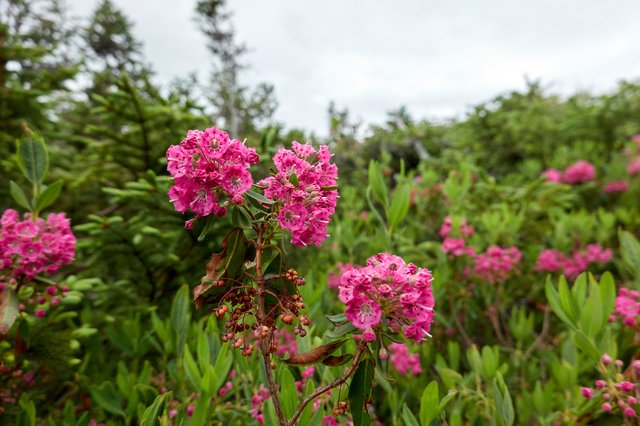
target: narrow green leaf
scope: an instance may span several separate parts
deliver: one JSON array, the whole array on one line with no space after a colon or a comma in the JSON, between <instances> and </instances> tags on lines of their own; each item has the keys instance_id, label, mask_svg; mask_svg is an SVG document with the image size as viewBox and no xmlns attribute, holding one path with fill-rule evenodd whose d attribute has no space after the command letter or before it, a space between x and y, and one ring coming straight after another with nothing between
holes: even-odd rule
<instances>
[{"instance_id":1,"label":"narrow green leaf","mask_svg":"<svg viewBox=\"0 0 640 426\"><path fill-rule=\"evenodd\" d=\"M406 426L420 426L420 424L406 404L406 403L403 404L402 413L403 420Z\"/></svg>"},{"instance_id":2,"label":"narrow green leaf","mask_svg":"<svg viewBox=\"0 0 640 426\"><path fill-rule=\"evenodd\" d=\"M105 410L111 413L124 417L126 417L124 410L123 410L114 385L110 382L105 382L101 385L96 387L90 387L89 390L93 400Z\"/></svg>"},{"instance_id":3,"label":"narrow green leaf","mask_svg":"<svg viewBox=\"0 0 640 426\"><path fill-rule=\"evenodd\" d=\"M252 190L250 190L246 192L247 195L257 201L263 204L270 205L275 203L274 201Z\"/></svg>"},{"instance_id":4,"label":"narrow green leaf","mask_svg":"<svg viewBox=\"0 0 640 426\"><path fill-rule=\"evenodd\" d=\"M58 197L61 191L63 184L63 180L59 180L47 186L47 187L37 198L35 210L39 212L41 211L53 203Z\"/></svg>"},{"instance_id":5,"label":"narrow green leaf","mask_svg":"<svg viewBox=\"0 0 640 426\"><path fill-rule=\"evenodd\" d=\"M601 355L593 341L584 333L580 330L576 330L574 334L574 340L577 346L585 353L591 357L593 361L599 360Z\"/></svg>"},{"instance_id":6,"label":"narrow green leaf","mask_svg":"<svg viewBox=\"0 0 640 426\"><path fill-rule=\"evenodd\" d=\"M508 389L504 381L502 374L498 372L493 382L494 392L494 398L496 402L496 407L499 417L498 416L499 424L506 426L513 426L515 419L515 414L510 394Z\"/></svg>"},{"instance_id":7,"label":"narrow green leaf","mask_svg":"<svg viewBox=\"0 0 640 426\"><path fill-rule=\"evenodd\" d=\"M166 402L172 394L172 392L165 392L157 397L154 401L151 406L147 407L141 419L140 424L142 426L154 426L159 424L159 417L164 411L165 406Z\"/></svg>"},{"instance_id":8,"label":"narrow green leaf","mask_svg":"<svg viewBox=\"0 0 640 426\"><path fill-rule=\"evenodd\" d=\"M429 426L431 422L438 414L439 392L438 382L432 380L422 393L420 405L420 422L422 426Z\"/></svg>"},{"instance_id":9,"label":"narrow green leaf","mask_svg":"<svg viewBox=\"0 0 640 426\"><path fill-rule=\"evenodd\" d=\"M188 379L192 382L194 386L199 387L202 381L202 376L188 346L185 343L183 354L183 367Z\"/></svg>"},{"instance_id":10,"label":"narrow green leaf","mask_svg":"<svg viewBox=\"0 0 640 426\"><path fill-rule=\"evenodd\" d=\"M174 346L178 355L181 355L182 348L184 347L188 333L191 316L190 311L190 303L189 288L187 285L183 285L175 295L171 309L170 317L175 339Z\"/></svg>"},{"instance_id":11,"label":"narrow green leaf","mask_svg":"<svg viewBox=\"0 0 640 426\"><path fill-rule=\"evenodd\" d=\"M545 291L547 299L552 309L557 316L567 325L572 329L575 329L575 323L569 317L565 312L561 303L559 294L552 283L550 278L548 278L545 287Z\"/></svg>"},{"instance_id":12,"label":"narrow green leaf","mask_svg":"<svg viewBox=\"0 0 640 426\"><path fill-rule=\"evenodd\" d=\"M374 376L374 366L372 361L368 360L361 361L351 381L349 392L349 399L353 422L355 426L367 425L371 424L371 420L366 408L366 402L371 391L371 386Z\"/></svg>"},{"instance_id":13,"label":"narrow green leaf","mask_svg":"<svg viewBox=\"0 0 640 426\"><path fill-rule=\"evenodd\" d=\"M397 226L406 216L410 206L410 195L411 187L408 185L402 185L396 188L388 213L388 221L390 226Z\"/></svg>"},{"instance_id":14,"label":"narrow green leaf","mask_svg":"<svg viewBox=\"0 0 640 426\"><path fill-rule=\"evenodd\" d=\"M281 384L280 398L282 402L283 410L286 418L291 418L296 410L298 403L298 393L296 388L295 379L287 367L283 369L280 385Z\"/></svg>"},{"instance_id":15,"label":"narrow green leaf","mask_svg":"<svg viewBox=\"0 0 640 426\"><path fill-rule=\"evenodd\" d=\"M614 279L610 272L605 272L602 276L599 284L602 309L602 325L606 324L615 306L616 290Z\"/></svg>"},{"instance_id":16,"label":"narrow green leaf","mask_svg":"<svg viewBox=\"0 0 640 426\"><path fill-rule=\"evenodd\" d=\"M26 195L20 186L15 183L14 181L10 181L10 192L12 197L17 204L26 209L30 211L32 210L31 205Z\"/></svg>"},{"instance_id":17,"label":"narrow green leaf","mask_svg":"<svg viewBox=\"0 0 640 426\"><path fill-rule=\"evenodd\" d=\"M371 189L373 195L376 200L377 201L382 204L385 210L385 212L388 207L388 190L383 176L382 171L380 164L376 161L370 161L368 171L368 175L369 185Z\"/></svg>"}]
</instances>

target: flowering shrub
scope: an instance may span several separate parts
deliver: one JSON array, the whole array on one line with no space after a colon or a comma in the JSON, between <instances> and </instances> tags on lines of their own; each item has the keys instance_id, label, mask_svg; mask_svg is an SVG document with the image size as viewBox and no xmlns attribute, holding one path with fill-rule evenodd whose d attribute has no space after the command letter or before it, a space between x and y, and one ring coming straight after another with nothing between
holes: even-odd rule
<instances>
[{"instance_id":1,"label":"flowering shrub","mask_svg":"<svg viewBox=\"0 0 640 426\"><path fill-rule=\"evenodd\" d=\"M612 320L619 319L626 326L631 327L635 327L639 315L640 317L640 292L634 290L630 290L626 288L621 288L618 292L615 302L615 308L613 314L610 319Z\"/></svg>"},{"instance_id":2,"label":"flowering shrub","mask_svg":"<svg viewBox=\"0 0 640 426\"><path fill-rule=\"evenodd\" d=\"M564 275L573 278L577 277L581 273L587 270L588 266L595 263L605 264L611 260L612 253L610 249L604 249L598 244L590 244L583 250L575 250L571 256L566 256L558 250L552 249L545 249L540 253L536 262L536 270L543 272L555 272L562 271Z\"/></svg>"},{"instance_id":3,"label":"flowering shrub","mask_svg":"<svg viewBox=\"0 0 640 426\"><path fill-rule=\"evenodd\" d=\"M15 210L9 209L4 212L0 220L0 266L5 270L9 270L14 277L32 279L39 273L53 274L63 265L68 264L73 260L75 253L75 238L70 228L70 222L63 213L50 213L46 220L39 218L33 218L30 213L25 214L24 220L20 220L19 214Z\"/></svg>"},{"instance_id":4,"label":"flowering shrub","mask_svg":"<svg viewBox=\"0 0 640 426\"><path fill-rule=\"evenodd\" d=\"M506 247L502 248L494 245L490 247L484 252L477 255L474 260L474 267L473 272L479 277L493 284L494 283L505 280L508 276L514 272L516 265L520 262L522 255L520 251L517 247Z\"/></svg>"},{"instance_id":5,"label":"flowering shrub","mask_svg":"<svg viewBox=\"0 0 640 426\"><path fill-rule=\"evenodd\" d=\"M373 342L378 334L390 331L396 333L401 330L407 338L420 342L427 339L434 317L433 307L435 303L431 289L432 277L428 269L419 268L411 263L407 264L399 257L385 253L381 253L368 259L366 265L346 272L342 275L339 287L339 298L346 306L346 316L353 325L363 331L362 338L365 342Z\"/></svg>"}]
</instances>

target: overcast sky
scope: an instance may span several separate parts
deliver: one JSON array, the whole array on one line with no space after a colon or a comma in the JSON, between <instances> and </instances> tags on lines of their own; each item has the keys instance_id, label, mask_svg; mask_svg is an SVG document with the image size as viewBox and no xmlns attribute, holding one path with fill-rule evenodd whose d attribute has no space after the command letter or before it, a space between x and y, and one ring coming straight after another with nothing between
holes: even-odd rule
<instances>
[{"instance_id":1,"label":"overcast sky","mask_svg":"<svg viewBox=\"0 0 640 426\"><path fill-rule=\"evenodd\" d=\"M640 1L550 0L523 1L509 0L422 1L414 0L379 1L351 0L298 1L290 0L227 0L238 38L252 49L244 59L251 67L243 77L248 84L264 81L274 84L279 105L275 117L288 125L327 134L327 105L333 100L340 107L347 107L354 118L366 124L383 120L387 111L406 105L414 117L435 119L463 115L471 106L509 90L523 89L525 78L540 79L556 93L568 94L585 89L600 93L613 89L619 80L640 78ZM156 71L158 80L165 83L194 70L206 78L210 69L210 61L203 39L192 20L195 0L113 0L135 24L134 33L144 44L145 55ZM67 0L73 15L88 16L97 4L98 0Z\"/></svg>"}]
</instances>

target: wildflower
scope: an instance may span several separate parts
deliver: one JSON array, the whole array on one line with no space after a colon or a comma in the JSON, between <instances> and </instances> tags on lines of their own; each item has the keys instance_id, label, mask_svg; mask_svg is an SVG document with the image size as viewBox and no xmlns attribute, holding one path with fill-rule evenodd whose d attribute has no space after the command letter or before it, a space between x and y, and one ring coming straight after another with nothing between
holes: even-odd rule
<instances>
[{"instance_id":1,"label":"wildflower","mask_svg":"<svg viewBox=\"0 0 640 426\"><path fill-rule=\"evenodd\" d=\"M184 140L177 146L172 145L167 151L167 169L174 179L174 185L170 188L169 197L177 211L184 213L189 210L196 214L196 219L208 215L224 216L226 214L225 201L236 204L241 203L243 194L251 188L253 181L248 169L253 164L257 164L258 156L255 149L247 147L242 141L230 139L226 133L214 127L202 131L190 130ZM190 227L193 222L187 222L186 226Z\"/></svg>"},{"instance_id":2,"label":"wildflower","mask_svg":"<svg viewBox=\"0 0 640 426\"><path fill-rule=\"evenodd\" d=\"M355 268L342 274L339 287L339 299L347 306L346 315L353 325L364 331L363 338L367 342L375 335L373 329L388 326L394 331L402 330L406 337L417 342L424 340L428 335L434 315L433 311L434 301L431 288L432 276L429 270L416 267L413 263L406 264L402 258L385 253L381 253L368 259L366 266Z\"/></svg>"},{"instance_id":3,"label":"wildflower","mask_svg":"<svg viewBox=\"0 0 640 426\"><path fill-rule=\"evenodd\" d=\"M327 238L327 227L331 216L335 211L338 194L336 187L338 168L330 162L331 155L327 146L323 145L317 151L311 146L292 141L292 150L281 148L274 157L277 173L259 182L258 185L264 187L264 196L278 203L280 208L278 219L280 226L292 233L291 243L300 247L313 243L318 246Z\"/></svg>"},{"instance_id":4,"label":"wildflower","mask_svg":"<svg viewBox=\"0 0 640 426\"><path fill-rule=\"evenodd\" d=\"M442 244L441 249L442 253L449 253L454 256L460 256L464 255L473 256L475 255L475 249L471 246L465 246L465 240L461 239L452 238L446 237Z\"/></svg>"},{"instance_id":5,"label":"wildflower","mask_svg":"<svg viewBox=\"0 0 640 426\"><path fill-rule=\"evenodd\" d=\"M624 180L619 180L621 181L612 181L605 184L603 190L607 193L617 193L626 192L629 188L629 184L628 182Z\"/></svg>"},{"instance_id":6,"label":"wildflower","mask_svg":"<svg viewBox=\"0 0 640 426\"><path fill-rule=\"evenodd\" d=\"M481 278L491 283L505 280L511 273L514 270L515 266L520 260L522 256L520 250L516 247L506 247L502 248L495 245L490 247L483 253L478 254L474 260L474 273Z\"/></svg>"},{"instance_id":7,"label":"wildflower","mask_svg":"<svg viewBox=\"0 0 640 426\"><path fill-rule=\"evenodd\" d=\"M565 171L563 180L568 183L575 184L588 182L594 180L596 172L595 168L592 164L584 160L580 160L575 163L567 168Z\"/></svg>"},{"instance_id":8,"label":"wildflower","mask_svg":"<svg viewBox=\"0 0 640 426\"><path fill-rule=\"evenodd\" d=\"M410 354L406 344L396 343L394 342L389 345L390 354L389 359L396 370L402 375L409 373L415 376L419 375L422 371L420 363L420 358L419 354Z\"/></svg>"},{"instance_id":9,"label":"wildflower","mask_svg":"<svg viewBox=\"0 0 640 426\"><path fill-rule=\"evenodd\" d=\"M581 395L588 399L591 399L593 395L593 390L587 387L582 387L581 390Z\"/></svg>"},{"instance_id":10,"label":"wildflower","mask_svg":"<svg viewBox=\"0 0 640 426\"><path fill-rule=\"evenodd\" d=\"M615 306L612 318L617 318L621 320L624 325L631 327L635 326L637 317L640 315L640 293L634 290L629 290L625 288L621 288L618 292L615 302ZM639 362L637 366L640 366Z\"/></svg>"},{"instance_id":11,"label":"wildflower","mask_svg":"<svg viewBox=\"0 0 640 426\"><path fill-rule=\"evenodd\" d=\"M63 213L55 213L49 214L46 220L41 218L33 220L30 213L25 214L22 222L16 210L9 209L4 212L0 221L0 269L11 270L13 277L25 277L31 280L38 274L43 272L49 274L56 272L63 265L71 263L75 255L75 246L76 240L70 228L70 222Z\"/></svg>"},{"instance_id":12,"label":"wildflower","mask_svg":"<svg viewBox=\"0 0 640 426\"><path fill-rule=\"evenodd\" d=\"M551 168L546 170L541 174L543 175L549 183L562 183L563 181L563 173L560 171L556 169Z\"/></svg>"},{"instance_id":13,"label":"wildflower","mask_svg":"<svg viewBox=\"0 0 640 426\"><path fill-rule=\"evenodd\" d=\"M629 162L626 169L628 174L632 176L634 176L640 174L640 157L636 157L629 161Z\"/></svg>"}]
</instances>

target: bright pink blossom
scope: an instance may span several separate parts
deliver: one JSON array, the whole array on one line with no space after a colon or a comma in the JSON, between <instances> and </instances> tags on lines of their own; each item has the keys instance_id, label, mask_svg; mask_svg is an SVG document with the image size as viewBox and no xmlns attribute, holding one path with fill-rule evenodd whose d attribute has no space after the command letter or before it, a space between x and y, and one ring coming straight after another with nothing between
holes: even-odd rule
<instances>
[{"instance_id":1,"label":"bright pink blossom","mask_svg":"<svg viewBox=\"0 0 640 426\"><path fill-rule=\"evenodd\" d=\"M389 359L394 368L402 375L409 373L415 376L420 375L422 371L421 367L419 354L410 354L406 344L392 342L389 346L389 350L390 354Z\"/></svg>"},{"instance_id":2,"label":"bright pink blossom","mask_svg":"<svg viewBox=\"0 0 640 426\"><path fill-rule=\"evenodd\" d=\"M596 170L594 166L590 163L584 160L580 160L575 163L566 169L564 175L564 182L575 184L583 183L591 181L595 179Z\"/></svg>"},{"instance_id":3,"label":"bright pink blossom","mask_svg":"<svg viewBox=\"0 0 640 426\"><path fill-rule=\"evenodd\" d=\"M250 165L258 163L258 156L255 149L247 147L242 141L230 139L227 133L214 127L203 130L190 130L184 140L178 145L171 145L167 151L167 169L174 179L174 185L170 188L169 197L176 210L182 213L192 211L197 218L210 215L222 216L226 214L225 199L230 203L237 204L242 202L242 197L252 186L253 180L248 170ZM185 226L190 227L193 222L189 221Z\"/></svg>"},{"instance_id":4,"label":"bright pink blossom","mask_svg":"<svg viewBox=\"0 0 640 426\"><path fill-rule=\"evenodd\" d=\"M9 209L4 212L0 221L0 269L10 270L14 277L25 277L32 280L39 273L53 274L62 266L71 263L75 255L75 246L76 240L71 230L70 222L63 213L50 213L46 220L39 218L34 221L28 212L21 221L17 211Z\"/></svg>"},{"instance_id":5,"label":"bright pink blossom","mask_svg":"<svg viewBox=\"0 0 640 426\"><path fill-rule=\"evenodd\" d=\"M326 145L321 146L317 151L310 145L303 145L293 140L292 145L293 150L281 148L273 158L278 173L259 182L259 186L264 187L264 196L278 203L280 207L278 221L282 227L292 233L291 243L300 247L313 243L318 246L327 238L327 228L331 215L335 213L335 209L338 193L336 185L338 170L335 164L330 163L331 155Z\"/></svg>"},{"instance_id":6,"label":"bright pink blossom","mask_svg":"<svg viewBox=\"0 0 640 426\"><path fill-rule=\"evenodd\" d=\"M564 257L562 253L556 250L552 249L544 249L540 254L536 262L536 270L543 272L554 272L562 268Z\"/></svg>"},{"instance_id":7,"label":"bright pink blossom","mask_svg":"<svg viewBox=\"0 0 640 426\"><path fill-rule=\"evenodd\" d=\"M628 182L624 180L619 180L621 181L612 181L605 184L603 190L607 193L619 193L628 191L629 187L629 183Z\"/></svg>"},{"instance_id":8,"label":"bright pink blossom","mask_svg":"<svg viewBox=\"0 0 640 426\"><path fill-rule=\"evenodd\" d=\"M474 273L479 277L491 283L495 283L499 281L503 281L511 275L522 256L520 250L516 247L506 247L502 248L495 245L490 247L484 252L476 256L474 260Z\"/></svg>"},{"instance_id":9,"label":"bright pink blossom","mask_svg":"<svg viewBox=\"0 0 640 426\"><path fill-rule=\"evenodd\" d=\"M475 255L475 249L471 246L466 246L465 240L461 239L446 237L443 242L440 250L444 253L448 253L455 257L464 255L473 256Z\"/></svg>"},{"instance_id":10,"label":"bright pink blossom","mask_svg":"<svg viewBox=\"0 0 640 426\"><path fill-rule=\"evenodd\" d=\"M582 386L581 391L582 396L588 399L591 399L593 395L593 390L587 387L583 387Z\"/></svg>"},{"instance_id":11,"label":"bright pink blossom","mask_svg":"<svg viewBox=\"0 0 640 426\"><path fill-rule=\"evenodd\" d=\"M439 231L440 236L445 239L449 236L452 231L452 220L450 216L446 216L443 222ZM459 236L460 235L463 237L469 237L473 235L475 231L474 227L467 223L466 219L462 219L460 222Z\"/></svg>"},{"instance_id":12,"label":"bright pink blossom","mask_svg":"<svg viewBox=\"0 0 640 426\"><path fill-rule=\"evenodd\" d=\"M628 162L627 169L626 169L629 175L634 176L640 174L640 157L636 157L632 159Z\"/></svg>"},{"instance_id":13,"label":"bright pink blossom","mask_svg":"<svg viewBox=\"0 0 640 426\"><path fill-rule=\"evenodd\" d=\"M549 183L562 183L563 181L563 173L557 169L549 168L542 173L542 177L543 175Z\"/></svg>"},{"instance_id":14,"label":"bright pink blossom","mask_svg":"<svg viewBox=\"0 0 640 426\"><path fill-rule=\"evenodd\" d=\"M624 325L631 327L635 326L638 316L640 316L640 293L634 290L629 290L625 288L621 288L618 292L615 303L614 312L612 316L621 320Z\"/></svg>"},{"instance_id":15,"label":"bright pink blossom","mask_svg":"<svg viewBox=\"0 0 640 426\"><path fill-rule=\"evenodd\" d=\"M339 289L339 299L347 306L346 315L350 322L364 332L363 338L366 342L374 334L373 329L382 326L387 326L396 332L402 330L406 337L417 342L423 341L428 336L434 316L434 300L431 288L432 278L430 270L416 267L413 263L406 264L402 258L385 253L381 253L368 259L366 266L355 268L342 274Z\"/></svg>"}]
</instances>

